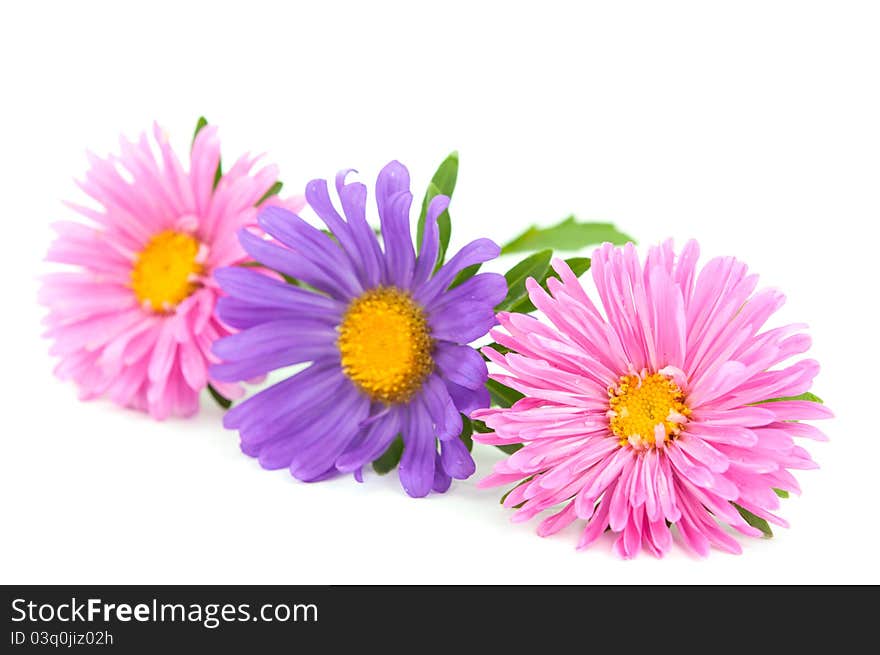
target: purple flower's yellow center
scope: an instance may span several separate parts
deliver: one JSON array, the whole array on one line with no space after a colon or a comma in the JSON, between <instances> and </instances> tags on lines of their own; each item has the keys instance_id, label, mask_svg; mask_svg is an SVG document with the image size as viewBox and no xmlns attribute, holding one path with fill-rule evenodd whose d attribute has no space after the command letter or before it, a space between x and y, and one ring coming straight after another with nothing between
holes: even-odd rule
<instances>
[{"instance_id":1,"label":"purple flower's yellow center","mask_svg":"<svg viewBox=\"0 0 880 655\"><path fill-rule=\"evenodd\" d=\"M406 402L421 386L433 367L432 351L433 345L425 312L407 292L391 287L379 287L366 292L350 304L340 325L338 342L343 372L364 392L374 400L388 404Z\"/></svg>"},{"instance_id":2,"label":"purple flower's yellow center","mask_svg":"<svg viewBox=\"0 0 880 655\"><path fill-rule=\"evenodd\" d=\"M155 235L137 256L131 275L131 286L139 302L155 311L168 311L190 295L197 287L196 278L202 271L202 265L197 261L199 250L199 242L188 234L167 230Z\"/></svg>"},{"instance_id":3,"label":"purple flower's yellow center","mask_svg":"<svg viewBox=\"0 0 880 655\"><path fill-rule=\"evenodd\" d=\"M618 437L621 446L629 445L638 449L655 447L660 443L668 442L677 437L690 412L684 401L684 393L672 379L660 373L648 373L644 371L639 375L626 375L621 377L616 386L609 388L609 409L608 413L611 431Z\"/></svg>"}]
</instances>

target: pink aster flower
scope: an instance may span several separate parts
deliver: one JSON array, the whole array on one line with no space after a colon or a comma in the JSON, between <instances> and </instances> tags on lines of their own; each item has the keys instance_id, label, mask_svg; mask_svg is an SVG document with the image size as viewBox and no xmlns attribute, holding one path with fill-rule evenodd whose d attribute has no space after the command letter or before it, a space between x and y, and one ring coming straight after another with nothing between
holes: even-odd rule
<instances>
[{"instance_id":1,"label":"pink aster flower","mask_svg":"<svg viewBox=\"0 0 880 655\"><path fill-rule=\"evenodd\" d=\"M783 304L784 296L771 288L755 292L757 278L733 257L716 258L697 271L698 245L692 240L677 257L670 242L651 249L643 266L632 243L621 249L605 244L592 255L592 274L603 309L597 309L564 261L553 262L560 279L549 278L549 294L530 279L530 298L552 325L527 315L502 313L492 337L514 352L503 354L486 347L483 352L505 372L490 376L525 395L510 408L481 409L473 413L496 432L474 436L487 444L525 444L520 450L498 464L481 486L518 484L504 500L505 506L518 508L512 519L525 522L544 510L555 509L537 528L541 536L551 535L579 519L587 522L577 548L586 548L608 529L617 534L614 550L623 557L634 557L643 546L657 557L671 549L674 528L683 543L701 556L708 554L710 545L738 554L742 550L725 525L745 535L762 535L752 524L765 520L785 527L787 522L773 513L779 506L778 492L800 492L791 470L817 467L793 438L826 439L818 429L800 421L831 417L831 413L817 402L792 398L808 391L820 365L810 358L784 364L810 347L801 323L763 330L764 323Z\"/></svg>"},{"instance_id":2,"label":"pink aster flower","mask_svg":"<svg viewBox=\"0 0 880 655\"><path fill-rule=\"evenodd\" d=\"M89 153L90 170L79 187L98 204L94 207L66 203L88 220L56 222L57 236L46 259L69 267L45 276L39 300L49 308L46 336L54 340L50 353L60 358L55 374L76 383L83 399L105 396L119 404L143 410L159 420L171 415L191 415L198 410L200 392L209 384L227 399L242 395L241 386L212 380L207 372L208 364L217 361L210 351L215 340L232 332L216 318L215 307L220 290L212 275L217 268L241 263L247 258L236 236L241 227L254 225L258 206L279 204L295 211L303 206L303 199L277 200L276 166L255 167L259 158L243 155L218 181L220 146L216 128L209 125L199 130L191 149L189 170L185 170L159 126L154 126L155 149L145 134L136 143L120 138L121 155L101 159Z\"/></svg>"}]
</instances>

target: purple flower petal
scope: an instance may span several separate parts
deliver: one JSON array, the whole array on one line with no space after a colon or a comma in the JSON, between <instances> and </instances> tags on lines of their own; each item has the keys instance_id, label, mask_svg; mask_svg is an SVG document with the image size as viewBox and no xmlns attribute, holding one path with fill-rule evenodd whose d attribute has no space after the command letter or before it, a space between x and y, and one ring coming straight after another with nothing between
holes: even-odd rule
<instances>
[{"instance_id":1,"label":"purple flower petal","mask_svg":"<svg viewBox=\"0 0 880 655\"><path fill-rule=\"evenodd\" d=\"M234 429L265 420L271 421L289 407L295 407L302 402L312 400L308 397L313 393L316 397L327 392L326 387L328 380L338 381L344 378L337 364L326 363L316 364L259 392L228 410L223 417L223 425L228 429Z\"/></svg>"},{"instance_id":2,"label":"purple flower petal","mask_svg":"<svg viewBox=\"0 0 880 655\"><path fill-rule=\"evenodd\" d=\"M218 380L227 382L248 380L284 366L311 361L323 356L331 356L337 352L334 329L323 326L304 330L294 322L279 321L259 325L244 331L216 341L213 346L213 352L219 357L229 359L225 363L212 365L210 375Z\"/></svg>"},{"instance_id":3,"label":"purple flower petal","mask_svg":"<svg viewBox=\"0 0 880 655\"><path fill-rule=\"evenodd\" d=\"M453 478L463 480L473 475L476 467L473 458L462 441L457 438L447 441L441 442L440 446L441 460L444 470Z\"/></svg>"},{"instance_id":4,"label":"purple flower petal","mask_svg":"<svg viewBox=\"0 0 880 655\"><path fill-rule=\"evenodd\" d=\"M334 466L336 460L360 432L360 424L368 415L370 402L368 398L350 385L346 391L336 398L326 413L316 425L312 425L308 435L302 441L301 446L294 455L290 465L291 474L298 479L308 481L315 479Z\"/></svg>"},{"instance_id":5,"label":"purple flower petal","mask_svg":"<svg viewBox=\"0 0 880 655\"><path fill-rule=\"evenodd\" d=\"M461 416L441 379L432 373L424 383L422 391L422 397L428 412L435 424L436 436L441 441L458 437L461 433L462 423Z\"/></svg>"},{"instance_id":6,"label":"purple flower petal","mask_svg":"<svg viewBox=\"0 0 880 655\"><path fill-rule=\"evenodd\" d=\"M490 395L485 386L482 386L477 389L469 389L456 384L447 379L444 382L448 392L458 410L466 416L470 416L475 410L489 407L491 402Z\"/></svg>"},{"instance_id":7,"label":"purple flower petal","mask_svg":"<svg viewBox=\"0 0 880 655\"><path fill-rule=\"evenodd\" d=\"M354 238L349 224L345 222L335 209L330 198L326 180L316 179L309 182L306 187L306 199L308 203L326 225L336 238L349 257L351 264L356 266L358 250L355 246Z\"/></svg>"},{"instance_id":8,"label":"purple flower petal","mask_svg":"<svg viewBox=\"0 0 880 655\"><path fill-rule=\"evenodd\" d=\"M358 261L362 266L362 279L365 288L373 288L381 282L385 269L383 256L376 235L366 219L366 199L367 191L366 186L360 183L345 183L345 177L349 171L341 171L336 177L336 188L341 201L344 213L348 221L358 255Z\"/></svg>"},{"instance_id":9,"label":"purple flower petal","mask_svg":"<svg viewBox=\"0 0 880 655\"><path fill-rule=\"evenodd\" d=\"M331 410L336 396L343 394L351 388L351 383L336 371L336 375L328 375L321 379L311 388L305 389L291 403L279 402L280 409L249 417L239 429L240 433L242 450L251 455L258 455L267 444L279 440L289 440L295 438L301 431L312 429L315 424L320 423L327 412Z\"/></svg>"},{"instance_id":10,"label":"purple flower petal","mask_svg":"<svg viewBox=\"0 0 880 655\"><path fill-rule=\"evenodd\" d=\"M267 207L260 212L258 219L260 226L269 234L296 253L304 258L330 278L338 282L341 286L355 295L363 291L363 287L351 265L351 253L347 254L326 234L305 222L295 214L278 207Z\"/></svg>"},{"instance_id":11,"label":"purple flower petal","mask_svg":"<svg viewBox=\"0 0 880 655\"><path fill-rule=\"evenodd\" d=\"M412 287L417 288L425 282L433 272L439 252L439 230L437 220L438 216L448 207L449 201L448 196L438 195L433 198L427 210L422 241L413 277Z\"/></svg>"},{"instance_id":12,"label":"purple flower petal","mask_svg":"<svg viewBox=\"0 0 880 655\"><path fill-rule=\"evenodd\" d=\"M303 482L312 483L320 482L326 480L336 477L339 473L333 466L321 473L313 476L308 479L302 479ZM354 476L358 482L363 482L362 476L357 475L360 472L356 472Z\"/></svg>"},{"instance_id":13,"label":"purple flower petal","mask_svg":"<svg viewBox=\"0 0 880 655\"><path fill-rule=\"evenodd\" d=\"M403 433L404 449L398 469L399 479L406 493L412 497L424 497L429 493L433 485L436 447L432 421L426 410L416 399L408 405L405 412L405 428Z\"/></svg>"},{"instance_id":14,"label":"purple flower petal","mask_svg":"<svg viewBox=\"0 0 880 655\"><path fill-rule=\"evenodd\" d=\"M354 471L378 459L388 448L401 429L400 411L398 407L393 408L380 418L375 420L366 427L361 427L361 439L353 444L341 455L336 459L336 468L342 472Z\"/></svg>"},{"instance_id":15,"label":"purple flower petal","mask_svg":"<svg viewBox=\"0 0 880 655\"><path fill-rule=\"evenodd\" d=\"M277 321L260 325L245 331L237 333L216 341L212 350L220 358L234 358L242 352L247 352L249 357L260 357L288 347L301 347L305 349L335 344L336 332L333 328L323 324L315 323L304 325L302 319L293 321Z\"/></svg>"},{"instance_id":16,"label":"purple flower petal","mask_svg":"<svg viewBox=\"0 0 880 655\"><path fill-rule=\"evenodd\" d=\"M412 196L409 192L410 186L410 179L408 171L400 162L392 161L384 167L377 177L376 188L376 200L385 249L386 271L385 283L403 288L409 288L415 261L415 255L412 242L409 214Z\"/></svg>"},{"instance_id":17,"label":"purple flower petal","mask_svg":"<svg viewBox=\"0 0 880 655\"><path fill-rule=\"evenodd\" d=\"M429 321L433 338L440 340L463 344L466 344L485 335L489 330L497 324L494 312L488 308L487 302L462 302L456 305L448 307L445 311L435 313L429 316Z\"/></svg>"},{"instance_id":18,"label":"purple flower petal","mask_svg":"<svg viewBox=\"0 0 880 655\"><path fill-rule=\"evenodd\" d=\"M488 261L497 257L500 253L500 247L489 239L478 239L466 245L445 264L439 270L432 278L415 292L415 299L425 306L430 304L449 287L457 274L463 269L474 264Z\"/></svg>"},{"instance_id":19,"label":"purple flower petal","mask_svg":"<svg viewBox=\"0 0 880 655\"><path fill-rule=\"evenodd\" d=\"M392 199L400 192L409 191L410 187L410 177L407 168L398 161L395 160L386 165L380 172L377 178L375 192L376 190L376 201L380 218L388 213Z\"/></svg>"},{"instance_id":20,"label":"purple flower petal","mask_svg":"<svg viewBox=\"0 0 880 655\"><path fill-rule=\"evenodd\" d=\"M429 313L439 313L453 308L460 303L469 302L476 302L481 303L491 311L504 299L508 291L507 281L502 274L484 272L476 275L454 288L447 291L425 306Z\"/></svg>"},{"instance_id":21,"label":"purple flower petal","mask_svg":"<svg viewBox=\"0 0 880 655\"><path fill-rule=\"evenodd\" d=\"M250 328L266 323L276 321L301 322L304 327L322 324L329 328L339 325L342 319L342 312L335 310L319 309L306 303L292 302L285 308L251 303L239 298L226 296L219 299L217 305L217 315L224 324L240 330ZM309 294L316 298L323 298L315 294Z\"/></svg>"},{"instance_id":22,"label":"purple flower petal","mask_svg":"<svg viewBox=\"0 0 880 655\"><path fill-rule=\"evenodd\" d=\"M330 400L331 396L326 396L295 412L289 412L270 425L257 426L248 431L242 431L242 452L257 457L261 466L271 470L289 467L296 453L301 450L305 439L312 433L314 425L322 421L327 414L336 410L341 405ZM335 395L344 395L344 387L339 385Z\"/></svg>"},{"instance_id":23,"label":"purple flower petal","mask_svg":"<svg viewBox=\"0 0 880 655\"><path fill-rule=\"evenodd\" d=\"M441 341L436 345L433 357L442 377L456 384L469 389L477 389L485 385L488 375L487 366L481 355L472 348Z\"/></svg>"},{"instance_id":24,"label":"purple flower petal","mask_svg":"<svg viewBox=\"0 0 880 655\"><path fill-rule=\"evenodd\" d=\"M434 479L432 488L435 492L444 493L450 488L452 478L450 476L444 469L442 465L439 453L435 453Z\"/></svg>"},{"instance_id":25,"label":"purple flower petal","mask_svg":"<svg viewBox=\"0 0 880 655\"><path fill-rule=\"evenodd\" d=\"M323 309L335 311L341 315L345 308L344 303L294 286L282 280L274 278L255 270L239 267L223 267L214 272L214 276L224 291L232 296L236 296L255 304L283 308L287 308L294 304L304 305L316 309Z\"/></svg>"},{"instance_id":26,"label":"purple flower petal","mask_svg":"<svg viewBox=\"0 0 880 655\"><path fill-rule=\"evenodd\" d=\"M337 174L336 187L348 222L342 219L331 202L326 181L322 180L312 180L306 188L306 197L309 203L338 240L348 259L347 269L351 270L358 278L363 289L372 288L378 284L384 270L384 263L376 236L366 220L365 213L366 188L360 184L345 184L344 180L349 171L341 171Z\"/></svg>"},{"instance_id":27,"label":"purple flower petal","mask_svg":"<svg viewBox=\"0 0 880 655\"><path fill-rule=\"evenodd\" d=\"M412 201L412 195L408 190L398 194L392 198L386 217L382 222L382 232L386 250L386 283L405 289L410 288L415 262L415 256L409 222L409 214Z\"/></svg>"},{"instance_id":28,"label":"purple flower petal","mask_svg":"<svg viewBox=\"0 0 880 655\"><path fill-rule=\"evenodd\" d=\"M338 300L350 300L356 293L314 266L310 260L295 252L269 242L242 228L239 232L239 241L246 252L255 260L269 268L292 277L331 295Z\"/></svg>"}]
</instances>

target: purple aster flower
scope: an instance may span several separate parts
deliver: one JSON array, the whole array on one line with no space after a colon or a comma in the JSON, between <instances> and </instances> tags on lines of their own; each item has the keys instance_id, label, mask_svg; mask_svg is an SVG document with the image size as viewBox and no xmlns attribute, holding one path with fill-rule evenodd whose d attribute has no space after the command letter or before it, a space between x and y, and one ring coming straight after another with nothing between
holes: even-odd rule
<instances>
[{"instance_id":1,"label":"purple aster flower","mask_svg":"<svg viewBox=\"0 0 880 655\"><path fill-rule=\"evenodd\" d=\"M231 267L216 272L216 278L229 296L219 300L218 314L225 323L241 332L217 342L213 352L224 360L212 368L212 375L222 381L243 381L292 364L309 363L307 368L249 398L225 414L224 425L240 432L242 450L268 469L287 467L301 481L318 481L342 472L352 472L360 481L363 467L380 457L400 434L404 446L398 473L403 487L413 498L448 489L452 478L465 479L475 471L475 464L460 437L463 415L489 405L486 363L468 344L496 325L493 309L508 292L504 277L493 273L481 273L450 289L460 270L498 257L499 247L489 239L474 240L437 269L440 238L437 218L449 204L448 196L435 196L428 207L421 247L416 255L410 231L411 185L407 169L394 160L380 172L375 188L384 250L366 219L366 186L345 181L349 170L337 174L336 187L345 218L333 207L325 180L313 180L306 188L306 200L331 231L333 238L286 210L272 206L259 213L259 225L276 241L268 241L244 229L238 234L243 248L260 264L302 282L298 287L249 268Z\"/></svg>"}]
</instances>

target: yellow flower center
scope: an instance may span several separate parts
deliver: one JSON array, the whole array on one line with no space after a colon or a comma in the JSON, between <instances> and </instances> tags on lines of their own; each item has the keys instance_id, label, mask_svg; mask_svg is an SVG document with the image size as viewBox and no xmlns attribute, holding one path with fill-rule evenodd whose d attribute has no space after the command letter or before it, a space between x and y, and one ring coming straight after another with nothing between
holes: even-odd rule
<instances>
[{"instance_id":1,"label":"yellow flower center","mask_svg":"<svg viewBox=\"0 0 880 655\"><path fill-rule=\"evenodd\" d=\"M405 402L419 389L433 367L431 353L433 344L424 310L404 291L391 287L379 287L366 292L351 303L344 316L339 331L338 345L343 372L363 391L373 399L387 404Z\"/></svg>"},{"instance_id":2,"label":"yellow flower center","mask_svg":"<svg viewBox=\"0 0 880 655\"><path fill-rule=\"evenodd\" d=\"M199 249L199 242L190 235L170 230L166 230L154 236L137 256L131 275L131 286L139 302L149 305L154 311L168 311L189 296L197 288L193 278L202 271L202 266L196 260Z\"/></svg>"},{"instance_id":3,"label":"yellow flower center","mask_svg":"<svg viewBox=\"0 0 880 655\"><path fill-rule=\"evenodd\" d=\"M616 387L609 388L609 407L610 429L618 437L621 446L629 445L639 449L654 447L661 433L664 443L673 439L680 433L682 427L691 411L684 403L684 393L672 379L660 373L647 374L644 370L641 375L626 375L621 377Z\"/></svg>"}]
</instances>

